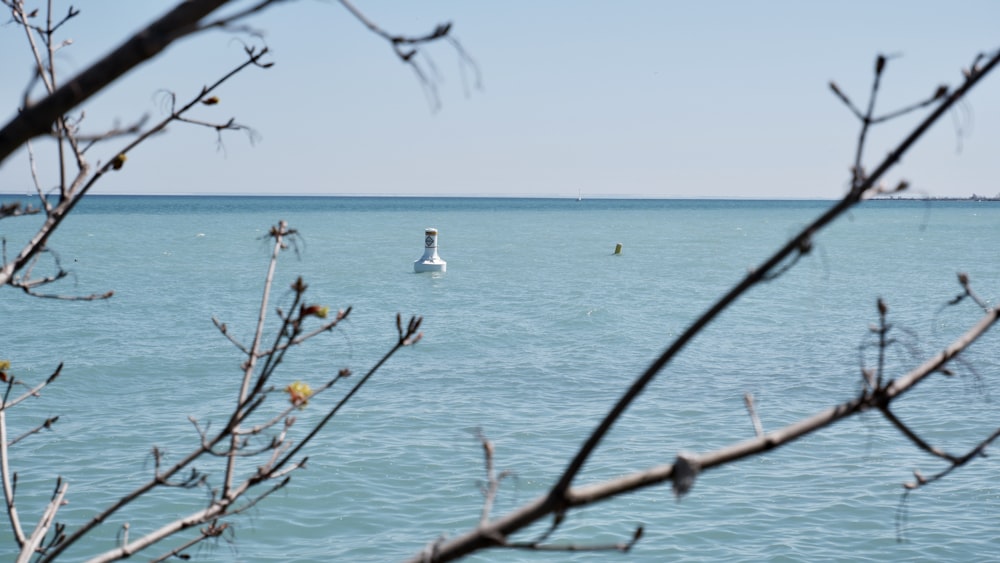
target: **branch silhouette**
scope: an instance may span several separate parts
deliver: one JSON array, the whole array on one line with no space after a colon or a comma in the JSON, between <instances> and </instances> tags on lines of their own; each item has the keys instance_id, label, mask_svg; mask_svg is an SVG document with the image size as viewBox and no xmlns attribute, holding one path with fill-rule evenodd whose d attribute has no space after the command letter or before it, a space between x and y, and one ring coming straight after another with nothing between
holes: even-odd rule
<instances>
[{"instance_id":1,"label":"branch silhouette","mask_svg":"<svg viewBox=\"0 0 1000 563\"><path fill-rule=\"evenodd\" d=\"M263 331L277 258L297 233L281 222L269 231L275 243L270 261L254 339L245 346L230 334L225 324L215 321L221 332L244 356L244 375L235 405L221 429L209 432L210 425L192 419L197 438L194 449L170 463L160 448L152 447L153 470L148 479L106 507L94 507L90 519L70 529L55 519L66 498L69 484L60 480L36 525L28 528L19 516L15 500L17 473L11 469L11 448L51 427L59 418L52 417L11 441L7 435L7 412L27 399L37 397L60 374L62 365L43 383L32 386L21 380L9 361L0 359L0 380L7 385L0 407L0 481L19 561L48 562L69 554L79 541L104 525L127 506L154 490L168 488L180 491L207 488L212 474L194 466L195 462L223 458L222 484L199 509L138 535L127 524L119 530L117 546L89 560L110 561L127 558L185 530L197 529L200 534L169 550L161 558L187 558L186 550L206 539L220 537L233 528L224 520L245 512L288 483L292 472L306 466L305 448L397 351L420 342L420 317L397 321L399 340L338 399L335 395L320 421L297 429L292 411L328 401L335 383L350 378L353 371L342 367L328 381L314 388L299 380L282 388L273 383L285 356L300 345L333 330L350 315L351 308L330 313L329 307L304 302L307 286L300 278L293 286L294 302L287 312L276 310L281 325L268 344ZM81 134L82 114L70 117L69 112L143 62L154 58L177 39L212 29L251 33L241 22L282 0L259 0L242 9L209 20L228 0L190 0L181 2L156 21L132 35L122 45L63 83L56 74L55 53L72 42L55 40L56 31L81 12L73 8L58 19L49 4L44 24L34 24L38 9L28 13L22 0L0 0L11 13L13 24L24 31L35 68L17 115L0 128L0 165L18 148L25 147L39 207L11 202L0 207L0 220L44 213L41 225L19 251L8 256L6 239L2 244L1 286L15 287L35 297L81 300L108 299L114 292L78 296L47 293L41 289L69 276L47 242L86 195L108 173L122 170L135 148L163 132L170 123L181 122L216 131L221 149L223 131L245 130L253 142L256 132L232 117L217 122L194 115L194 110L220 103L215 91L232 77L252 67L270 68L268 47L244 46L244 61L182 103L174 92L167 92L168 115L149 127L145 118L101 132ZM51 191L44 187L31 140L42 135L55 141L58 183ZM123 138L120 148L92 166L87 154ZM48 275L33 275L42 258L51 258L56 270ZM289 403L274 409L274 398L287 394ZM38 101L30 96L38 86L44 92ZM18 387L29 388L24 394L15 396Z\"/></svg>"},{"instance_id":2,"label":"branch silhouette","mask_svg":"<svg viewBox=\"0 0 1000 563\"><path fill-rule=\"evenodd\" d=\"M939 88L932 99L923 105L938 104L868 175L862 170L861 157L867 133L871 123L880 81L888 60L882 54L877 57L870 101L866 112L861 113L836 86L832 85L834 92L862 121L850 188L844 197L790 239L759 267L750 270L747 275L714 303L668 346L630 386L586 439L549 492L509 514L479 526L451 540L435 542L409 561L450 561L482 549L509 546L509 536L551 514L554 528L562 522L568 510L670 480L674 481L675 494L684 495L700 472L773 449L862 411L882 408L930 374L941 369L995 323L1000 308L986 309L986 315L961 338L904 377L865 391L856 399L837 405L800 422L717 451L698 455L680 454L674 463L653 468L607 482L573 488L573 482L609 431L646 388L695 337L751 288L785 271L788 261L794 262L812 248L812 240L818 233L861 201L880 192L879 181L929 129L1000 63L999 50L965 73L965 80L950 93Z\"/></svg>"}]
</instances>

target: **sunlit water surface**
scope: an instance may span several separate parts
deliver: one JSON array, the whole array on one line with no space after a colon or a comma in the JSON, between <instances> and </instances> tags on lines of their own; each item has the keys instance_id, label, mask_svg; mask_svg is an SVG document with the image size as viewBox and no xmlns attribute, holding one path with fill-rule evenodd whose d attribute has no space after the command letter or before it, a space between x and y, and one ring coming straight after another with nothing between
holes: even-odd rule
<instances>
[{"instance_id":1,"label":"sunlit water surface","mask_svg":"<svg viewBox=\"0 0 1000 563\"><path fill-rule=\"evenodd\" d=\"M59 475L69 482L69 502L58 515L70 530L153 474L153 445L176 461L199 439L188 418L221 425L235 401L243 358L210 322L213 314L245 341L251 336L270 248L266 230L282 218L302 234L279 264L274 305L288 305L290 282L301 274L310 286L311 301L355 309L343 327L294 351L279 372L279 387L295 380L321 383L343 366L362 374L394 342L396 313L424 316L424 340L392 359L310 448L308 469L295 473L290 485L231 521L234 532L189 551L198 561L394 561L415 555L431 541L471 529L479 519L484 466L477 430L495 442L497 469L513 471L496 500L495 515L506 513L544 493L623 389L711 302L829 204L822 202L315 198L103 197L87 200L50 243L73 276L57 287L62 294L116 291L109 302L35 300L9 289L0 293L1 349L19 377L38 382L64 361L63 375L42 396L8 413L12 437L54 414L61 417L53 429L13 447L13 470L18 473L17 505L24 522L37 521ZM981 316L971 302L945 307L960 291L955 272L968 272L978 293L993 305L1000 295L1000 204L986 202L869 202L815 238L813 251L787 274L750 292L685 349L619 421L576 483L591 483L671 461L679 451L705 452L753 436L743 397L751 391L765 429L772 430L854 396L860 388L860 367L880 296L888 303L897 341L888 356L888 377L897 377L946 345ZM918 450L874 413L836 425L781 450L703 474L679 503L665 484L572 513L550 542L583 545L626 541L639 524L646 533L630 554L483 551L471 561L980 561L1000 558L998 462L982 458L902 501L903 486L915 468L932 475L945 466ZM970 348L952 378L936 376L898 403L897 410L924 438L953 453L964 453L997 427L998 330ZM128 507L66 557L72 561L114 546L122 524L129 522L132 536L204 506L209 491L166 489ZM426 227L438 227L447 274L413 274ZM1 225L10 250L28 233L29 219ZM299 413L299 432L334 400L323 395ZM0 558L9 559L14 541L6 525L0 533ZM220 486L220 462L203 460L212 487ZM173 539L148 551L151 558L181 543ZM541 524L518 537L532 541L546 528Z\"/></svg>"}]
</instances>

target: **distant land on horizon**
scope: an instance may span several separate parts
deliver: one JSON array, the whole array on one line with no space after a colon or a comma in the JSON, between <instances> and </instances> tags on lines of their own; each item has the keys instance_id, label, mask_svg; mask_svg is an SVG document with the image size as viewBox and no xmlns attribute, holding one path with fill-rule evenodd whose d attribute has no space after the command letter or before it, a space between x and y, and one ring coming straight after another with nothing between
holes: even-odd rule
<instances>
[{"instance_id":1,"label":"distant land on horizon","mask_svg":"<svg viewBox=\"0 0 1000 563\"><path fill-rule=\"evenodd\" d=\"M935 201L1000 201L1000 194L991 197L974 194L968 197L946 196L935 196L913 197L887 195L874 197L870 199L884 200Z\"/></svg>"},{"instance_id":2,"label":"distant land on horizon","mask_svg":"<svg viewBox=\"0 0 1000 563\"><path fill-rule=\"evenodd\" d=\"M756 201L836 201L840 198L803 197L799 198L788 197L720 196L671 196L621 195L591 195L586 197L563 195L471 194L420 195L408 194L311 194L305 193L291 194L269 193L168 193L138 194L134 193L92 193L85 196L94 198L111 197L215 197L306 198L358 198L445 199L553 199L606 200L700 200L737 201L741 200ZM974 194L966 197L950 196L884 195L871 197L870 200L896 201L1000 201L1000 193L992 197ZM38 194L28 194L8 192L0 192L0 197L36 198ZM50 194L49 198L57 198L59 194Z\"/></svg>"}]
</instances>

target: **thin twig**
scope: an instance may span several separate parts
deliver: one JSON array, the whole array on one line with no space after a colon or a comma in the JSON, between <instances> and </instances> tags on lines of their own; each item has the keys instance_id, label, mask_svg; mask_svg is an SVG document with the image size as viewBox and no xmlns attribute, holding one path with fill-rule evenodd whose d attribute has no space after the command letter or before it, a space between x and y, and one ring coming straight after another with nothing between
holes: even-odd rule
<instances>
[{"instance_id":1,"label":"thin twig","mask_svg":"<svg viewBox=\"0 0 1000 563\"><path fill-rule=\"evenodd\" d=\"M29 437L44 430L49 429L59 420L59 416L55 416L47 419L41 424L23 433L10 441L9 446L12 446Z\"/></svg>"},{"instance_id":2,"label":"thin twig","mask_svg":"<svg viewBox=\"0 0 1000 563\"><path fill-rule=\"evenodd\" d=\"M811 239L814 235L859 202L864 194L875 186L881 178L923 135L929 128L1000 62L1000 52L996 52L981 71L967 80L951 94L884 158L880 165L862 181L854 184L846 196L801 231L768 259L761 267L750 272L743 279L717 301L678 337L633 383L586 440L550 492L551 501L555 507L561 504L561 498L594 450L613 425L662 369L698 334L743 294L757 284L801 247L802 241Z\"/></svg>"},{"instance_id":3,"label":"thin twig","mask_svg":"<svg viewBox=\"0 0 1000 563\"><path fill-rule=\"evenodd\" d=\"M854 178L853 182L857 184L864 181L864 173L862 164L864 146L868 130L872 124L872 119L882 73L886 63L886 59L884 55L879 54L876 59L875 69L875 73L870 94L868 107L862 119L862 126L857 144L856 155L854 163Z\"/></svg>"},{"instance_id":4,"label":"thin twig","mask_svg":"<svg viewBox=\"0 0 1000 563\"><path fill-rule=\"evenodd\" d=\"M140 64L154 57L175 41L199 30L198 22L230 1L228 0L191 0L181 3L158 19L136 33L115 49L38 102L26 108L0 129L0 163L31 138L48 133L51 124Z\"/></svg>"},{"instance_id":5,"label":"thin twig","mask_svg":"<svg viewBox=\"0 0 1000 563\"><path fill-rule=\"evenodd\" d=\"M957 458L931 445L920 437L894 414L888 406L879 409L887 420L909 439L913 443L921 449L937 457L939 457L953 463L957 463Z\"/></svg>"},{"instance_id":6,"label":"thin twig","mask_svg":"<svg viewBox=\"0 0 1000 563\"><path fill-rule=\"evenodd\" d=\"M65 495L68 489L68 483L61 482L55 494L41 517L32 534L22 548L17 559L17 563L28 563L33 556L51 527L58 509L62 506Z\"/></svg>"},{"instance_id":7,"label":"thin twig","mask_svg":"<svg viewBox=\"0 0 1000 563\"><path fill-rule=\"evenodd\" d=\"M9 465L9 453L7 439L6 409L0 403L0 479L2 483L6 509L15 541L19 547L23 547L28 540L21 525L14 498L14 484Z\"/></svg>"},{"instance_id":8,"label":"thin twig","mask_svg":"<svg viewBox=\"0 0 1000 563\"><path fill-rule=\"evenodd\" d=\"M419 317L415 317L410 320L408 330L402 334L396 345L383 355L355 385L310 431L303 439L275 464L273 470L277 470L286 464L306 446L340 410L390 358L397 352L404 347L415 343L419 338L418 330L421 323Z\"/></svg>"},{"instance_id":9,"label":"thin twig","mask_svg":"<svg viewBox=\"0 0 1000 563\"><path fill-rule=\"evenodd\" d=\"M748 392L744 394L744 401L754 429L756 437L760 437L764 435L762 425L755 408L753 395Z\"/></svg>"},{"instance_id":10,"label":"thin twig","mask_svg":"<svg viewBox=\"0 0 1000 563\"><path fill-rule=\"evenodd\" d=\"M867 410L877 409L880 402L901 396L954 359L994 325L1000 317L1000 306L991 310L944 350L886 386L883 398L867 393L772 432L704 454L686 454L686 458L697 464L701 471L723 466L784 446L846 418ZM431 561L451 561L480 549L502 545L503 539L553 512L553 506L550 495L542 495L513 512L450 540L437 543ZM561 506L563 510L585 506L674 479L676 464L667 464L654 467L604 482L568 489ZM410 559L411 563L428 560L426 552Z\"/></svg>"},{"instance_id":11,"label":"thin twig","mask_svg":"<svg viewBox=\"0 0 1000 563\"><path fill-rule=\"evenodd\" d=\"M663 368L699 333L750 288L764 280L806 241L859 202L923 135L937 121L1000 62L1000 51L996 51L978 71L970 74L963 84L954 90L897 145L868 176L856 169L850 190L843 198L791 239L759 268L752 270L696 320L634 381L581 446L556 483L547 494L507 516L448 541L434 544L434 561L452 560L482 548L498 545L497 541L551 513L558 514L581 501L575 489L571 491L571 484L593 452L615 423ZM706 456L698 456L693 460L701 470L773 448L871 406L872 394L865 394L859 398L826 411L790 427ZM942 367L996 321L998 309L994 308L959 341L906 377L888 383L880 400L890 400L929 374ZM589 502L671 478L674 467L670 465L635 474L610 486L584 488ZM427 553L423 553L412 561L426 560Z\"/></svg>"}]
</instances>

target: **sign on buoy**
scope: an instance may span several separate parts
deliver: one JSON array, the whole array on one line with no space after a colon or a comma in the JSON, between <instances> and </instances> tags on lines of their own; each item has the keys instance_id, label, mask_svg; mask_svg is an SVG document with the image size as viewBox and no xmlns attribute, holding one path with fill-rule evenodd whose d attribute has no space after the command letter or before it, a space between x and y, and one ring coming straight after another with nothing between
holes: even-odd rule
<instances>
[{"instance_id":1,"label":"sign on buoy","mask_svg":"<svg viewBox=\"0 0 1000 563\"><path fill-rule=\"evenodd\" d=\"M436 228L427 228L425 231L425 240L424 253L422 257L414 262L414 270L416 273L429 272L446 272L446 262L438 256L437 249L437 244L438 232Z\"/></svg>"}]
</instances>

